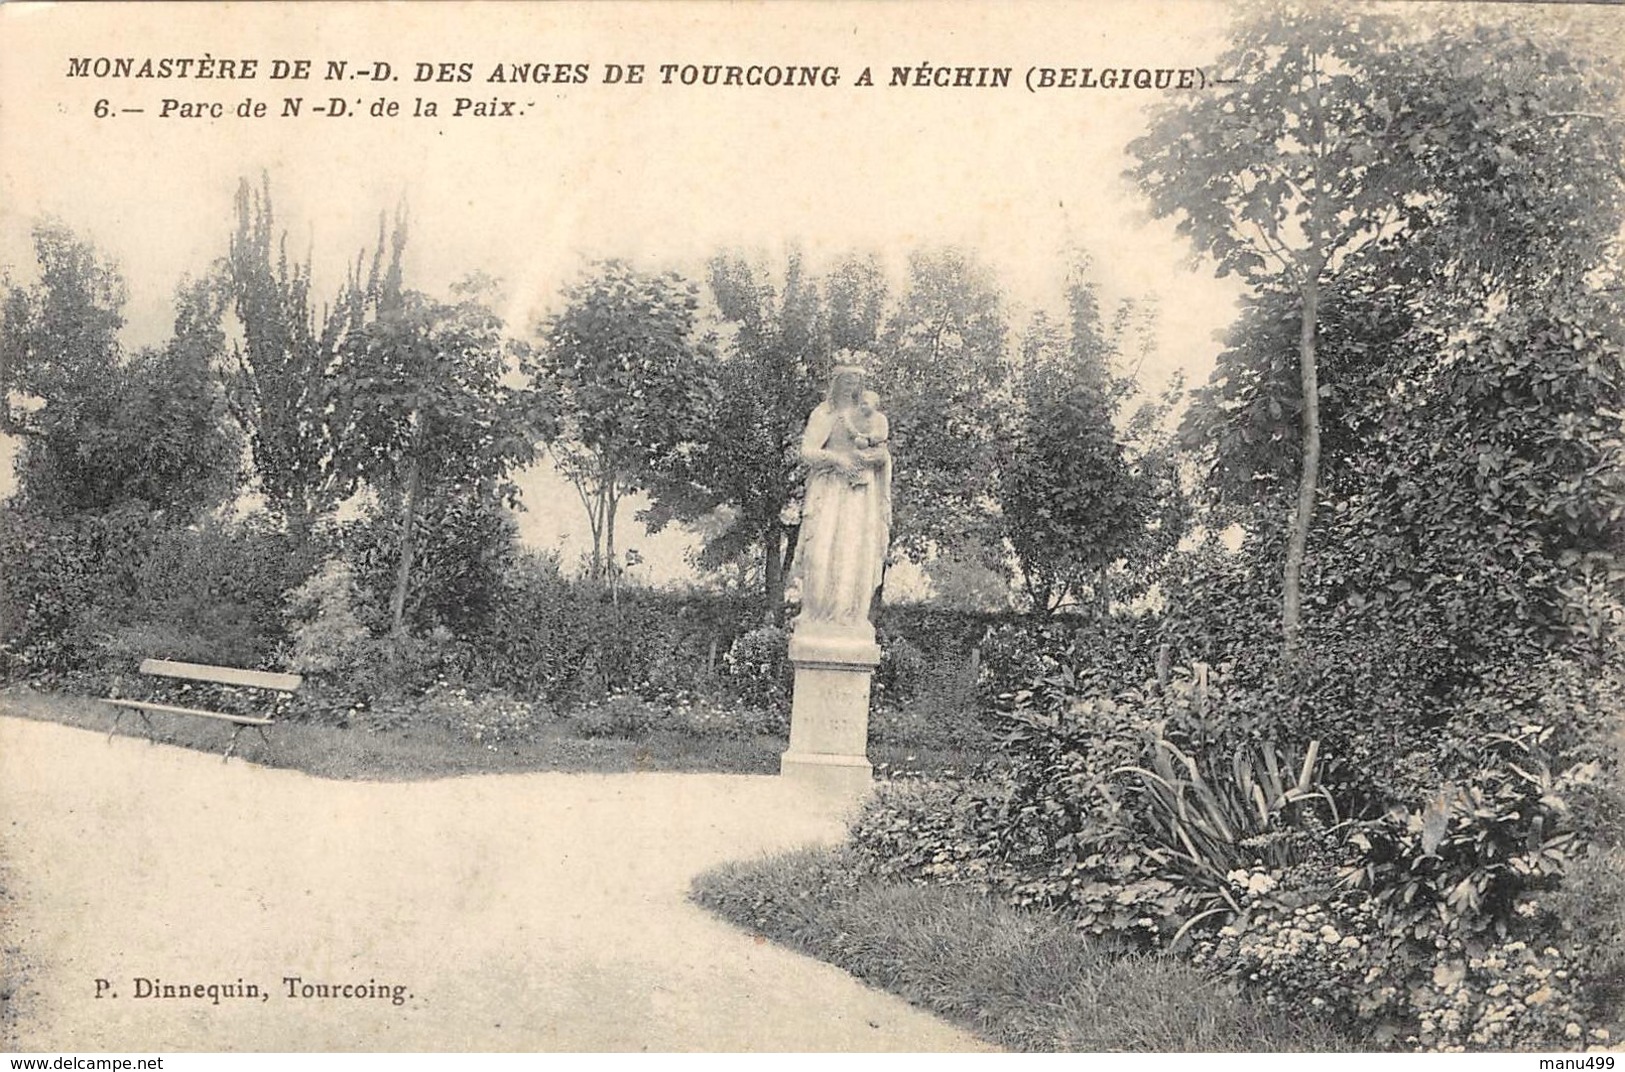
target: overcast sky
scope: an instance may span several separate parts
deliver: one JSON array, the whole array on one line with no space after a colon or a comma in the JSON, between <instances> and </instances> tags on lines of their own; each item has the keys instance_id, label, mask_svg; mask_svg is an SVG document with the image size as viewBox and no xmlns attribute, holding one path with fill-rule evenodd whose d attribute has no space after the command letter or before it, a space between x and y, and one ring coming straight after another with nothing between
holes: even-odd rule
<instances>
[{"instance_id":1,"label":"overcast sky","mask_svg":"<svg viewBox=\"0 0 1625 1072\"><path fill-rule=\"evenodd\" d=\"M238 179L267 171L292 250L314 249L319 292L330 292L344 261L374 240L379 210L404 202L412 215L407 284L436 293L474 269L503 280L510 329L524 331L589 259L621 255L651 266L691 267L719 245L802 246L818 261L851 249L876 250L895 264L916 244L966 243L993 265L1022 309L1054 296L1068 245L1091 250L1106 295L1160 297L1163 318L1156 377L1178 367L1201 380L1215 351L1211 336L1232 317L1235 288L1188 264L1190 251L1165 222L1148 223L1121 172L1155 91L1084 89L1031 93L1021 85L1029 66L1205 68L1222 46L1229 5L1193 2L964 5L790 2L777 3L0 5L0 263L25 276L33 261L27 232L34 218L54 214L118 259L130 287L128 344L157 343L168 334L175 283L224 253ZM259 78L238 81L68 78L72 57L259 59ZM837 87L689 87L660 84L660 64L836 65ZM553 481L529 481L526 538L545 544L578 529L579 504ZM1012 67L1005 89L889 87L893 66ZM251 97L278 111L285 96L305 98L300 119L159 119L163 98L234 106ZM588 85L490 85L490 69L504 63L589 64ZM309 110L335 94L365 109L380 95L400 102L401 118L321 118ZM323 81L327 60L391 64L395 81ZM448 117L456 98L513 100L524 114L509 118ZM415 82L418 63L472 64L472 82ZM603 85L607 63L647 64L644 85ZM270 80L273 59L313 60L309 81ZM418 97L440 103L438 119L410 117ZM145 114L92 115L97 99ZM874 87L853 85L864 67L873 67Z\"/></svg>"}]
</instances>

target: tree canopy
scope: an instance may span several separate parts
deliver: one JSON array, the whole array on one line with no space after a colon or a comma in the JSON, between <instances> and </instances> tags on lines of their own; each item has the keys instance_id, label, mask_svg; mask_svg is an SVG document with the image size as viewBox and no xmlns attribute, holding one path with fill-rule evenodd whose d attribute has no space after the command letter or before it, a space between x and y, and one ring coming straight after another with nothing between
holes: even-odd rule
<instances>
[{"instance_id":1,"label":"tree canopy","mask_svg":"<svg viewBox=\"0 0 1625 1072\"><path fill-rule=\"evenodd\" d=\"M1217 66L1236 75L1234 85L1164 106L1130 150L1138 162L1131 171L1158 214L1174 216L1197 250L1253 286L1256 309L1231 339L1257 363L1245 372L1225 358L1210 398L1233 408L1222 437L1231 460L1242 447L1287 443L1287 437L1260 430L1290 411L1299 425L1288 450L1297 472L1281 585L1283 638L1290 653L1301 631L1303 569L1322 471L1322 402L1358 379L1358 371L1323 381L1322 350L1327 295L1335 289L1345 317L1370 320L1369 301L1391 284L1428 292L1434 309L1469 308L1528 289L1537 279L1568 287L1588 277L1618 230L1620 135L1613 72L1557 43L1492 26L1418 33L1369 12L1281 6L1250 11ZM1282 376L1280 337L1296 328L1295 387ZM1366 343L1345 333L1343 357L1355 357ZM1407 300L1389 295L1390 310L1401 311ZM1399 331L1390 317L1381 332Z\"/></svg>"}]
</instances>

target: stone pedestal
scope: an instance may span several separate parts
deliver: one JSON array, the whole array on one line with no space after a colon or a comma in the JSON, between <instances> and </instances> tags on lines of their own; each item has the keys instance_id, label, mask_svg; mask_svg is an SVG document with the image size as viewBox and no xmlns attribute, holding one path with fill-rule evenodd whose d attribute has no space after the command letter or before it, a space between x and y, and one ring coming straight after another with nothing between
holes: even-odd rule
<instances>
[{"instance_id":1,"label":"stone pedestal","mask_svg":"<svg viewBox=\"0 0 1625 1072\"><path fill-rule=\"evenodd\" d=\"M815 630L799 624L789 641L789 656L795 670L789 749L781 758L781 775L851 796L866 792L871 785L872 768L866 756L871 675L880 660L880 650L869 627L861 630Z\"/></svg>"}]
</instances>

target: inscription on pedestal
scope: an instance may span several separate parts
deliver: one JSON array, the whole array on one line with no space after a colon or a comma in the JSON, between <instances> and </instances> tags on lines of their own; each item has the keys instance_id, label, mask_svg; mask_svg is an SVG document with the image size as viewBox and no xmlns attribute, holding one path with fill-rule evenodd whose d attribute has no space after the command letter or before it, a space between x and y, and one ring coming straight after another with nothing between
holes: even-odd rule
<instances>
[{"instance_id":1,"label":"inscription on pedestal","mask_svg":"<svg viewBox=\"0 0 1625 1072\"><path fill-rule=\"evenodd\" d=\"M869 786L873 770L866 756L871 674L879 659L879 648L870 640L860 636L823 636L799 633L791 641L791 657L796 669L789 749L781 759L782 774L844 791L861 791Z\"/></svg>"}]
</instances>

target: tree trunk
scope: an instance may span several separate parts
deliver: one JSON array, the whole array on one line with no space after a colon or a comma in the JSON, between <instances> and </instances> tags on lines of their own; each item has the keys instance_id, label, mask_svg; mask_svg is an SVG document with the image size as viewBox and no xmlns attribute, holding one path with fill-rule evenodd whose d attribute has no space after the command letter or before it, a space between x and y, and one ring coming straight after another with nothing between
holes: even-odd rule
<instances>
[{"instance_id":1,"label":"tree trunk","mask_svg":"<svg viewBox=\"0 0 1625 1072\"><path fill-rule=\"evenodd\" d=\"M766 624L783 626L785 581L784 572L784 560L781 547L782 535L782 526L775 522L769 526L763 537L765 603L763 619Z\"/></svg>"},{"instance_id":2,"label":"tree trunk","mask_svg":"<svg viewBox=\"0 0 1625 1072\"><path fill-rule=\"evenodd\" d=\"M784 526L784 546L781 559L781 583L777 598L773 605L776 624L782 627L786 621L785 591L790 573L795 564L795 553L799 542L800 524Z\"/></svg>"},{"instance_id":3,"label":"tree trunk","mask_svg":"<svg viewBox=\"0 0 1625 1072\"><path fill-rule=\"evenodd\" d=\"M419 459L422 432L420 416L415 411L411 418L413 426L405 493L403 497L400 546L396 581L390 604L392 642L390 655L392 671L398 670L406 640L405 609L415 549L415 517L420 490L421 478Z\"/></svg>"},{"instance_id":4,"label":"tree trunk","mask_svg":"<svg viewBox=\"0 0 1625 1072\"><path fill-rule=\"evenodd\" d=\"M612 605L618 607L618 585L620 568L616 560L615 537L615 519L617 504L617 494L612 477L606 485L605 519L604 524L605 546L604 564L608 575Z\"/></svg>"},{"instance_id":5,"label":"tree trunk","mask_svg":"<svg viewBox=\"0 0 1625 1072\"><path fill-rule=\"evenodd\" d=\"M588 511L592 542L592 546L589 567L589 578L594 585L601 583L603 579L603 537L606 495L604 486L600 484L590 503Z\"/></svg>"},{"instance_id":6,"label":"tree trunk","mask_svg":"<svg viewBox=\"0 0 1625 1072\"><path fill-rule=\"evenodd\" d=\"M1302 413L1303 450L1297 501L1288 538L1284 568L1282 622L1284 653L1289 662L1298 656L1301 632L1301 581L1309 531L1318 491L1318 472L1320 453L1319 395L1316 338L1319 299L1317 266L1312 265L1301 287L1302 315L1299 350L1300 377L1303 400Z\"/></svg>"}]
</instances>

